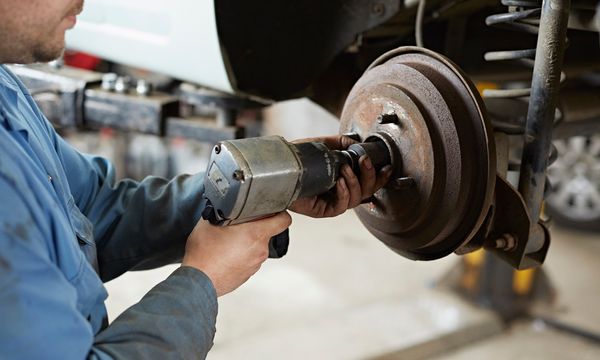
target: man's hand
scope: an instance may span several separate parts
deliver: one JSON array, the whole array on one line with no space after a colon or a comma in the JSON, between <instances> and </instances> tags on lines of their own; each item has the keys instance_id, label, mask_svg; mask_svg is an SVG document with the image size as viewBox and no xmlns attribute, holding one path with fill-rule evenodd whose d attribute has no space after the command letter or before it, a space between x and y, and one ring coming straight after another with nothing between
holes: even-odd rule
<instances>
[{"instance_id":1,"label":"man's hand","mask_svg":"<svg viewBox=\"0 0 600 360\"><path fill-rule=\"evenodd\" d=\"M203 219L199 221L188 238L182 265L194 267L205 273L211 280L219 297L234 290L240 286L256 273L268 256L268 244L271 237L280 233L291 225L291 217L286 211L271 217L242 224L221 227L212 225Z\"/></svg>"},{"instance_id":2,"label":"man's hand","mask_svg":"<svg viewBox=\"0 0 600 360\"><path fill-rule=\"evenodd\" d=\"M328 194L306 198L301 198L292 203L290 210L298 213L317 218L338 216L343 213L348 209L356 207L364 200L371 196L384 185L388 182L391 174L391 167L387 166L380 170L377 174L370 160L366 155L359 159L360 173L360 180L348 165L344 165L341 170L341 177L337 182L335 188L335 197ZM294 143L311 142L322 142L333 150L343 150L357 141L345 136L339 135L329 137L305 139L294 141Z\"/></svg>"}]
</instances>

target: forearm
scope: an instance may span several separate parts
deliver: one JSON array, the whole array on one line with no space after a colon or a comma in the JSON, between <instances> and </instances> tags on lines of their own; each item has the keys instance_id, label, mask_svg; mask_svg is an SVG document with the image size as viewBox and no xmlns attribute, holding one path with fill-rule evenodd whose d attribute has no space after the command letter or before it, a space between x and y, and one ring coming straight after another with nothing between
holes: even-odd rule
<instances>
[{"instance_id":1,"label":"forearm","mask_svg":"<svg viewBox=\"0 0 600 360\"><path fill-rule=\"evenodd\" d=\"M96 358L133 359L190 359L204 358L212 346L214 336L217 311L216 293L208 277L198 270L188 267L182 267L150 291L141 301L124 312L109 326L97 335L94 341L94 350L99 350Z\"/></svg>"},{"instance_id":2,"label":"forearm","mask_svg":"<svg viewBox=\"0 0 600 360\"><path fill-rule=\"evenodd\" d=\"M94 223L100 275L104 282L114 278L129 270L138 270L158 267L181 260L184 250L187 237L200 217L204 204L202 179L201 175L190 176L182 175L170 181L152 176L132 186L128 181L118 183L113 188L100 190L94 203L94 207L89 213L90 220Z\"/></svg>"},{"instance_id":3,"label":"forearm","mask_svg":"<svg viewBox=\"0 0 600 360\"><path fill-rule=\"evenodd\" d=\"M109 161L100 157L81 154L59 137L49 128L49 135L53 137L57 153L61 159L71 192L77 206L93 226L98 258L100 274L103 281L108 281L131 269L143 269L161 266L181 259L187 237L200 217L203 207L203 174L179 176L170 181L163 178L149 177L140 182L127 179L117 181L114 168Z\"/></svg>"}]
</instances>

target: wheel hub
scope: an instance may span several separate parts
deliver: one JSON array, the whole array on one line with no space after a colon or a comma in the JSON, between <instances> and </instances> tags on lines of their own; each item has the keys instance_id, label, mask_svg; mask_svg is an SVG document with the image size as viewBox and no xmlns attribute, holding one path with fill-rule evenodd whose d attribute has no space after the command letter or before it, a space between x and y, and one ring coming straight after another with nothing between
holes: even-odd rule
<instances>
[{"instance_id":1,"label":"wheel hub","mask_svg":"<svg viewBox=\"0 0 600 360\"><path fill-rule=\"evenodd\" d=\"M396 252L411 259L430 260L445 256L471 240L482 224L490 208L495 178L495 151L481 101L474 87L454 64L440 55L424 49L408 47L395 50L379 58L357 82L347 98L341 118L340 132L357 134L362 141L383 140L389 147L395 179L375 194L375 200L369 204L361 205L356 211L360 219L370 232Z\"/></svg>"}]
</instances>

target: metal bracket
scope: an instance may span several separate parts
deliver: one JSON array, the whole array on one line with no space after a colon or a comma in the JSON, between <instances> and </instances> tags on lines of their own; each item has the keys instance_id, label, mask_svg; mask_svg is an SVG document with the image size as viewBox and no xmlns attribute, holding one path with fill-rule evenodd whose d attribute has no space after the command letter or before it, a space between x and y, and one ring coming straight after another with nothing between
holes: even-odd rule
<instances>
[{"instance_id":1,"label":"metal bracket","mask_svg":"<svg viewBox=\"0 0 600 360\"><path fill-rule=\"evenodd\" d=\"M493 252L516 269L525 269L541 266L546 256L550 242L550 236L549 232L543 223L539 222L533 226L524 200L516 189L500 176L497 176L496 181L493 224L484 244L487 249ZM530 242L543 244L540 249L534 252L530 252L528 246Z\"/></svg>"}]
</instances>

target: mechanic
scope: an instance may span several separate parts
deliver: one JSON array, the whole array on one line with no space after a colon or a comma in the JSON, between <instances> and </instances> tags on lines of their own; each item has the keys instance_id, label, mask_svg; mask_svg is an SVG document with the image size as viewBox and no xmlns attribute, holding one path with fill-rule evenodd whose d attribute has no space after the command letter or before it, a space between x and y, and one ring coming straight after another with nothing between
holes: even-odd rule
<instances>
[{"instance_id":1,"label":"mechanic","mask_svg":"<svg viewBox=\"0 0 600 360\"><path fill-rule=\"evenodd\" d=\"M233 291L257 271L266 258L269 238L289 227L292 218L285 212L262 220L225 227L215 227L199 219L203 206L202 174L179 176L170 181L153 176L139 182L128 180L116 181L113 166L103 158L81 154L63 140L44 117L21 82L1 64L43 62L58 58L63 51L65 31L75 25L75 16L82 10L82 0L0 0L0 197L0 358L23 359L199 358L204 357L212 345L217 311L217 297ZM360 181L347 166L336 185L334 201L319 197L299 199L290 207L293 211L315 217L336 216L357 205L385 183L390 174L389 167L376 175L369 158L361 158ZM149 269L182 260L182 266L109 325L104 302L107 296L103 283L131 270ZM343 149L353 142L349 138L335 136L320 139L330 147Z\"/></svg>"}]
</instances>

